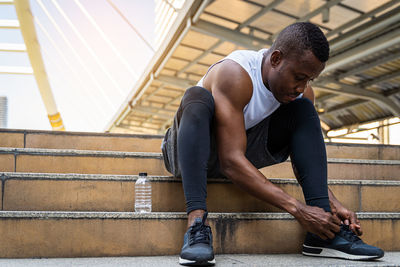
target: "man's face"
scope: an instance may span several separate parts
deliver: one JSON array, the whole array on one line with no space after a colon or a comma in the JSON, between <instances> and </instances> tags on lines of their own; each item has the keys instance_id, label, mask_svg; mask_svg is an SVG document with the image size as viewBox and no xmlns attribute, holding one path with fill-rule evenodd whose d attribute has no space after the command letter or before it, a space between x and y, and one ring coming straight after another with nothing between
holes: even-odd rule
<instances>
[{"instance_id":1,"label":"man's face","mask_svg":"<svg viewBox=\"0 0 400 267\"><path fill-rule=\"evenodd\" d=\"M295 55L287 56L283 55L280 51L276 50L270 56L271 69L268 75L268 85L275 98L281 103L285 104L295 100L298 95L304 92L310 82L317 77L321 73L325 66L325 63L320 62L311 51L307 50L300 55L296 56Z\"/></svg>"}]
</instances>

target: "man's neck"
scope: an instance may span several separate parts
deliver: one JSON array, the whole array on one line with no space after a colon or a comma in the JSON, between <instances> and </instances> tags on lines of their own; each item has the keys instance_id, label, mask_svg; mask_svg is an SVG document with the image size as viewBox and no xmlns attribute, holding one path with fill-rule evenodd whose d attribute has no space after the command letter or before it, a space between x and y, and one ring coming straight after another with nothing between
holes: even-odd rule
<instances>
[{"instance_id":1,"label":"man's neck","mask_svg":"<svg viewBox=\"0 0 400 267\"><path fill-rule=\"evenodd\" d=\"M267 52L263 54L261 70L261 75L263 82L263 83L268 90L271 91L268 84L268 80L264 77L267 77L268 70L264 69L268 66L266 66L266 62L269 58L270 56L268 52Z\"/></svg>"}]
</instances>

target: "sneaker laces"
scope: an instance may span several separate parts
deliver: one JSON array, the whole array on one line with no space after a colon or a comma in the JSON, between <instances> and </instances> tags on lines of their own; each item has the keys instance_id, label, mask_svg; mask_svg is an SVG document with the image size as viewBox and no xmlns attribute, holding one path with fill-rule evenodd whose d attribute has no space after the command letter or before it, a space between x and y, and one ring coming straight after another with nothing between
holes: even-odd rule
<instances>
[{"instance_id":1,"label":"sneaker laces","mask_svg":"<svg viewBox=\"0 0 400 267\"><path fill-rule=\"evenodd\" d=\"M189 244L191 245L195 244L200 243L210 244L210 227L205 225L205 221L207 217L208 213L209 212L205 212L204 214L201 222L197 221L195 223L193 226L191 226L189 238Z\"/></svg>"},{"instance_id":2,"label":"sneaker laces","mask_svg":"<svg viewBox=\"0 0 400 267\"><path fill-rule=\"evenodd\" d=\"M361 240L349 227L349 225L342 224L342 232L344 237L348 240L352 242L356 242L360 240Z\"/></svg>"}]
</instances>

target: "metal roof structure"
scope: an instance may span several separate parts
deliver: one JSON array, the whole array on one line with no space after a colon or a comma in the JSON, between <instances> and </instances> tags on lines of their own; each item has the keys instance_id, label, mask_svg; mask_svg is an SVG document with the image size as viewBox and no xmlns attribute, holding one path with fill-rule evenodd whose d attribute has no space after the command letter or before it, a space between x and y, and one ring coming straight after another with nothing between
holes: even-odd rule
<instances>
[{"instance_id":1,"label":"metal roof structure","mask_svg":"<svg viewBox=\"0 0 400 267\"><path fill-rule=\"evenodd\" d=\"M319 26L326 35L330 43L331 54L325 70L312 85L316 94L316 105L324 132L352 125L396 116L400 116L400 0L295 0L216 0L212 1L188 0L183 4L162 48L158 51L127 99L107 127L106 131L113 132L163 133L170 125L185 90L196 83L206 72L209 66L237 49L255 49L268 48L276 36L285 27L297 21L309 21Z\"/></svg>"}]
</instances>

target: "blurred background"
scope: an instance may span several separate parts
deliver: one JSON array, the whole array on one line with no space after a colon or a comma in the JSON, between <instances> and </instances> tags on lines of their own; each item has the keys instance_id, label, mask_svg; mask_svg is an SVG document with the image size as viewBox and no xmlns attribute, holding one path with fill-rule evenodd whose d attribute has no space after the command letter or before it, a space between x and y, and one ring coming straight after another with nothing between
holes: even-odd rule
<instances>
[{"instance_id":1,"label":"blurred background","mask_svg":"<svg viewBox=\"0 0 400 267\"><path fill-rule=\"evenodd\" d=\"M234 50L268 48L281 29L297 21L309 21L315 23L324 31L331 45L331 56L326 69L313 85L316 92L316 108L320 115L322 128L327 141L361 143L400 144L400 0L394 0L223 0L67 0L0 0L0 127L12 129L60 130L84 132L96 132L162 134L169 126L185 89L195 84L205 73L208 67Z\"/></svg>"}]
</instances>

